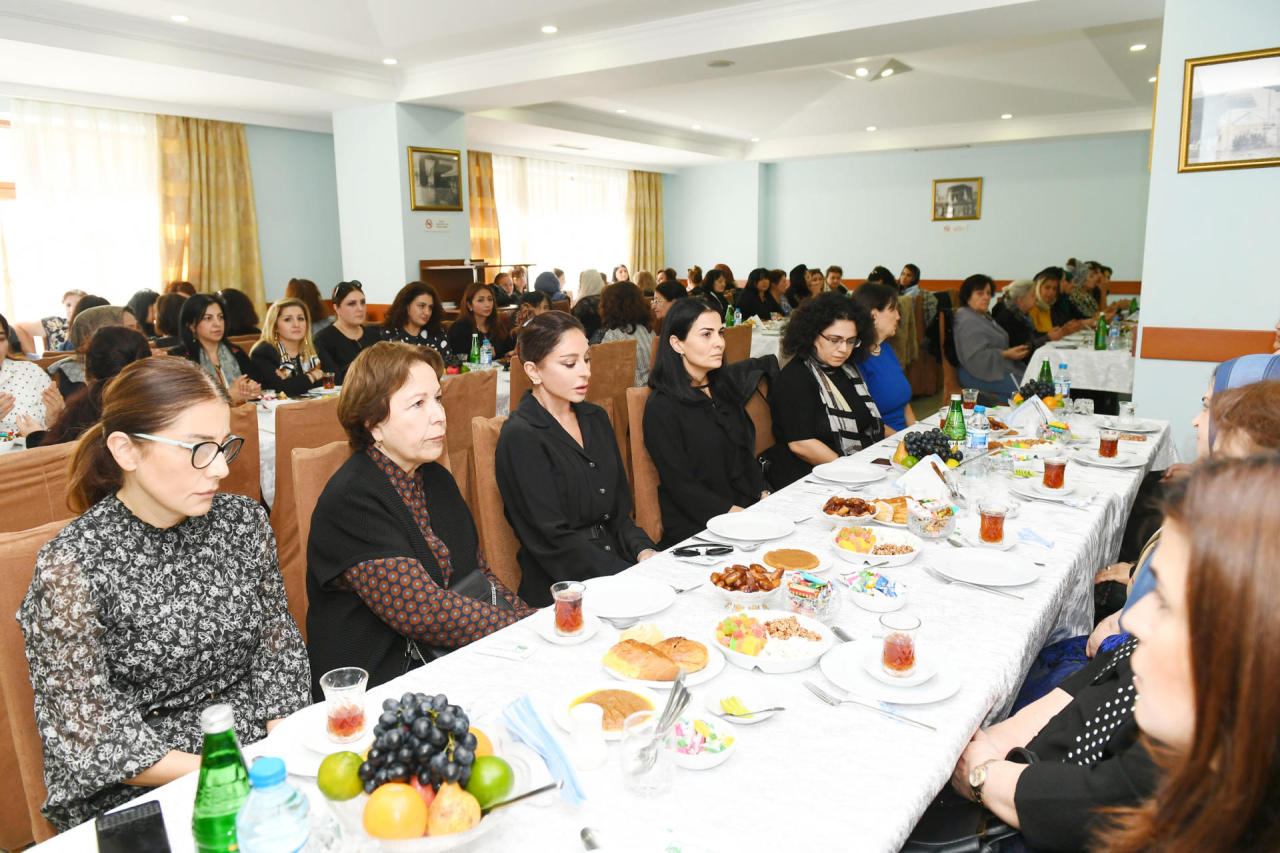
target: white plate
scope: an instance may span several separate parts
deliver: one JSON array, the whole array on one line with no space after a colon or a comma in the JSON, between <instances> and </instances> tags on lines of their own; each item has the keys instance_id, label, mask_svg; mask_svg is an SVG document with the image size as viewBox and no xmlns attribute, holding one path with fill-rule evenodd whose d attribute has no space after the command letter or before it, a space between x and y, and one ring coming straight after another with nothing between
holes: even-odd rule
<instances>
[{"instance_id":1,"label":"white plate","mask_svg":"<svg viewBox=\"0 0 1280 853\"><path fill-rule=\"evenodd\" d=\"M298 743L314 753L324 756L337 752L346 751L361 753L373 743L372 729L382 712L380 704L366 701L365 724L360 737L347 743L338 743L329 737L326 730L327 708L323 701L304 708L290 716Z\"/></svg>"},{"instance_id":2,"label":"white plate","mask_svg":"<svg viewBox=\"0 0 1280 853\"><path fill-rule=\"evenodd\" d=\"M1126 469L1146 466L1146 460L1145 454L1138 452L1130 452L1126 449L1113 458L1105 458L1098 455L1098 451L1096 447L1086 449L1082 448L1074 451L1073 458L1076 462L1098 467Z\"/></svg>"},{"instance_id":3,"label":"white plate","mask_svg":"<svg viewBox=\"0 0 1280 853\"><path fill-rule=\"evenodd\" d=\"M1131 425L1121 426L1118 417L1110 417L1110 421L1112 428L1118 431L1131 433L1146 434L1158 433L1163 429L1162 425L1158 422L1140 419L1136 419Z\"/></svg>"},{"instance_id":4,"label":"white plate","mask_svg":"<svg viewBox=\"0 0 1280 853\"><path fill-rule=\"evenodd\" d=\"M705 683L718 675L725 668L725 658L717 644L698 640L708 650L708 662L702 669L686 675L684 684L688 687L692 687ZM629 685L639 685L654 690L670 690L674 685L674 681L659 681L630 678L602 664L601 665L610 676ZM681 636L675 633L670 636Z\"/></svg>"},{"instance_id":5,"label":"white plate","mask_svg":"<svg viewBox=\"0 0 1280 853\"><path fill-rule=\"evenodd\" d=\"M1074 484L1066 483L1062 489L1045 489L1042 484L1042 480L1024 480L1014 479L1010 484L1010 490L1020 496L1032 499L1065 502L1078 490Z\"/></svg>"},{"instance_id":6,"label":"white plate","mask_svg":"<svg viewBox=\"0 0 1280 853\"><path fill-rule=\"evenodd\" d=\"M860 485L878 481L886 477L888 473L885 469L856 462L850 458L846 457L815 466L812 470L813 475L825 481L847 485Z\"/></svg>"},{"instance_id":7,"label":"white plate","mask_svg":"<svg viewBox=\"0 0 1280 853\"><path fill-rule=\"evenodd\" d=\"M819 667L824 676L835 685L855 697L894 704L911 705L939 702L951 697L959 690L959 680L944 671L918 687L910 688L889 686L878 681L867 674L862 665L859 642L838 644L821 659Z\"/></svg>"},{"instance_id":8,"label":"white plate","mask_svg":"<svg viewBox=\"0 0 1280 853\"><path fill-rule=\"evenodd\" d=\"M966 518L961 520L957 527L957 532L961 540L971 547L1002 551L1011 550L1018 542L1018 529L1009 524L1006 516L1003 541L999 543L989 543L981 541L979 534L981 520L977 518Z\"/></svg>"},{"instance_id":9,"label":"white plate","mask_svg":"<svg viewBox=\"0 0 1280 853\"><path fill-rule=\"evenodd\" d=\"M340 393L341 389L339 386L332 389L327 389L320 387L311 389L308 393L312 396L319 397L333 396Z\"/></svg>"},{"instance_id":10,"label":"white plate","mask_svg":"<svg viewBox=\"0 0 1280 853\"><path fill-rule=\"evenodd\" d=\"M757 510L749 510L741 512L721 514L708 520L706 529L716 536L747 542L755 542L781 538L791 534L794 530L795 525L790 519Z\"/></svg>"},{"instance_id":11,"label":"white plate","mask_svg":"<svg viewBox=\"0 0 1280 853\"><path fill-rule=\"evenodd\" d=\"M680 767L691 770L706 770L718 766L728 760L738 750L738 741L736 733L732 725L722 717L706 715L701 716L687 713L679 717L678 724L691 730L695 719L700 720L722 737L734 738L734 742L718 753L700 753L696 755L688 755L672 750L672 757L675 764ZM672 733L674 739L676 730L673 725Z\"/></svg>"},{"instance_id":12,"label":"white plate","mask_svg":"<svg viewBox=\"0 0 1280 853\"><path fill-rule=\"evenodd\" d=\"M998 555L988 550L960 550L952 549L931 564L933 569L953 579L988 586L1018 586L1030 583L1040 578L1039 568L1030 561L1013 556Z\"/></svg>"},{"instance_id":13,"label":"white plate","mask_svg":"<svg viewBox=\"0 0 1280 853\"><path fill-rule=\"evenodd\" d=\"M639 618L665 610L675 602L676 594L669 585L643 577L627 576L605 576L585 580L586 592L584 604L594 616L613 619Z\"/></svg>"},{"instance_id":14,"label":"white plate","mask_svg":"<svg viewBox=\"0 0 1280 853\"><path fill-rule=\"evenodd\" d=\"M551 644L568 646L581 644L589 640L599 631L601 624L600 620L590 613L584 611L582 629L578 634L571 636L563 636L556 632L554 621L554 606L539 609L528 623L532 630L541 638Z\"/></svg>"},{"instance_id":15,"label":"white plate","mask_svg":"<svg viewBox=\"0 0 1280 853\"><path fill-rule=\"evenodd\" d=\"M781 700L777 696L756 688L750 687L743 689L703 690L703 705L711 714L736 724L751 725L761 722L775 715L777 711L768 711L748 717L735 717L726 715L720 705L721 700L735 695L748 710L776 707Z\"/></svg>"},{"instance_id":16,"label":"white plate","mask_svg":"<svg viewBox=\"0 0 1280 853\"><path fill-rule=\"evenodd\" d=\"M783 611L769 611L750 611L748 615L762 623L775 619L780 619L794 616L801 626L819 634L821 639L812 643L813 653L802 657L792 658L778 658L747 655L730 649L720 644L717 638L715 627L710 632L711 641L731 663L744 669L755 669L765 673L785 673L798 672L812 666L834 643L834 639L828 627L814 619L800 614L795 614ZM724 620L717 620L716 627Z\"/></svg>"},{"instance_id":17,"label":"white plate","mask_svg":"<svg viewBox=\"0 0 1280 853\"><path fill-rule=\"evenodd\" d=\"M882 648L879 641L873 640L864 648L861 660L862 668L869 676L887 686L898 688L907 688L919 686L932 679L936 671L932 664L922 660L916 662L911 675L902 677L895 677L884 671L882 664Z\"/></svg>"},{"instance_id":18,"label":"white plate","mask_svg":"<svg viewBox=\"0 0 1280 853\"><path fill-rule=\"evenodd\" d=\"M570 705L575 699L598 691L622 689L628 690L639 695L653 703L655 715L660 713L667 700L665 696L661 696L637 683L621 685L615 682L602 681L560 692L552 699L552 717L561 728L568 732L572 731L572 723L569 716ZM621 741L621 729L612 732L604 731L605 741Z\"/></svg>"},{"instance_id":19,"label":"white plate","mask_svg":"<svg viewBox=\"0 0 1280 853\"><path fill-rule=\"evenodd\" d=\"M870 562L883 562L883 567L892 567L904 565L917 557L925 544L922 540L910 533L902 530L889 529L875 531L876 544L908 545L915 549L909 553L897 555L878 555L871 553L857 553L846 549L837 544L836 539L838 532L829 539L830 547L840 559L855 565L860 565Z\"/></svg>"},{"instance_id":20,"label":"white plate","mask_svg":"<svg viewBox=\"0 0 1280 853\"><path fill-rule=\"evenodd\" d=\"M847 592L856 605L865 610L878 613L892 612L902 608L906 604L908 595L908 586L900 580L893 580L897 594L894 598L877 591L868 593L850 587L842 577L840 584ZM868 571L876 572L875 568Z\"/></svg>"}]
</instances>

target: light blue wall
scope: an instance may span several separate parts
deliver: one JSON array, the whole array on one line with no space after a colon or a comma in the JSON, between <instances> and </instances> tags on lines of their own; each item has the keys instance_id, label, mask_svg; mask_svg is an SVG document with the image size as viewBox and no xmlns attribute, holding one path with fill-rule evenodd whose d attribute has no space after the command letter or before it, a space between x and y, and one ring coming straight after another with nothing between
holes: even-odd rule
<instances>
[{"instance_id":1,"label":"light blue wall","mask_svg":"<svg viewBox=\"0 0 1280 853\"><path fill-rule=\"evenodd\" d=\"M697 264L706 270L718 263L728 264L738 280L745 280L750 270L760 264L761 183L763 166L756 163L733 163L724 165L690 168L663 176L664 230L666 265L672 267L683 277L687 269Z\"/></svg>"},{"instance_id":2,"label":"light blue wall","mask_svg":"<svg viewBox=\"0 0 1280 853\"><path fill-rule=\"evenodd\" d=\"M336 182L332 135L246 124L245 131L253 179L265 294L268 302L281 298L288 280L294 277L312 279L324 294L342 277Z\"/></svg>"},{"instance_id":3,"label":"light blue wall","mask_svg":"<svg viewBox=\"0 0 1280 853\"><path fill-rule=\"evenodd\" d=\"M396 105L399 156L402 163L402 202L404 238L405 282L419 279L419 260L454 259L470 259L470 246L467 178L466 120L463 113L414 105ZM410 146L460 151L463 211L411 211L407 150ZM443 220L450 224L447 231L427 230L424 222L429 218L435 222Z\"/></svg>"}]
</instances>

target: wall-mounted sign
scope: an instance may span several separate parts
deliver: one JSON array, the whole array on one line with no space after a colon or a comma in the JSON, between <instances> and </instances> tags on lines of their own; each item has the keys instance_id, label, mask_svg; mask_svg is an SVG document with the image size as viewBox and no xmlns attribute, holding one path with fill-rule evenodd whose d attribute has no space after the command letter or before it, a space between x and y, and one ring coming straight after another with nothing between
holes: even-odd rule
<instances>
[{"instance_id":1,"label":"wall-mounted sign","mask_svg":"<svg viewBox=\"0 0 1280 853\"><path fill-rule=\"evenodd\" d=\"M425 218L424 227L426 231L431 232L450 231L450 219L441 217L442 218Z\"/></svg>"}]
</instances>

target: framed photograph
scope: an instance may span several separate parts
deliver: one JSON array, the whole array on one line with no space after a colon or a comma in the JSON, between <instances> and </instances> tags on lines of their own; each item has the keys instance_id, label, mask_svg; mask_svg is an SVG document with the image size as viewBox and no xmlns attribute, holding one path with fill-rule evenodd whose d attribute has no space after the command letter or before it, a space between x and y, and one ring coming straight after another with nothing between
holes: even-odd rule
<instances>
[{"instance_id":1,"label":"framed photograph","mask_svg":"<svg viewBox=\"0 0 1280 853\"><path fill-rule=\"evenodd\" d=\"M1178 172L1259 167L1280 165L1280 47L1264 50L1190 59L1185 62L1179 165Z\"/></svg>"},{"instance_id":2,"label":"framed photograph","mask_svg":"<svg viewBox=\"0 0 1280 853\"><path fill-rule=\"evenodd\" d=\"M462 170L460 152L456 150L408 147L412 210L462 211Z\"/></svg>"},{"instance_id":3,"label":"framed photograph","mask_svg":"<svg viewBox=\"0 0 1280 853\"><path fill-rule=\"evenodd\" d=\"M973 178L941 179L933 180L932 209L932 221L975 220L980 218L981 207L982 177Z\"/></svg>"}]
</instances>

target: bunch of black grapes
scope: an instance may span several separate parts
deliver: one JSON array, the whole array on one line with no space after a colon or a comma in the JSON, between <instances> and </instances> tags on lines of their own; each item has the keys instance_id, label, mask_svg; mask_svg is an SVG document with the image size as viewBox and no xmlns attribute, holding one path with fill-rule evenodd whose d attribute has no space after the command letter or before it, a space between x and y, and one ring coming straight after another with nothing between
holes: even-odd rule
<instances>
[{"instance_id":1,"label":"bunch of black grapes","mask_svg":"<svg viewBox=\"0 0 1280 853\"><path fill-rule=\"evenodd\" d=\"M441 783L458 783L465 786L470 777L477 741L470 729L469 719L460 707L450 704L443 694L429 696L423 693L406 693L398 700L391 698L384 701L382 713L373 729L375 740L358 772L367 794L386 782L408 782L415 776L421 785L430 785L438 789Z\"/></svg>"},{"instance_id":2,"label":"bunch of black grapes","mask_svg":"<svg viewBox=\"0 0 1280 853\"><path fill-rule=\"evenodd\" d=\"M1044 399L1055 395L1055 387L1053 383L1040 380L1030 380L1022 385L1019 391L1024 400L1028 399L1032 396L1038 396Z\"/></svg>"},{"instance_id":3,"label":"bunch of black grapes","mask_svg":"<svg viewBox=\"0 0 1280 853\"><path fill-rule=\"evenodd\" d=\"M963 458L960 450L952 450L950 438L937 427L923 432L907 432L902 440L908 453L917 459L921 459L935 452L944 462L950 459L954 459L958 462Z\"/></svg>"}]
</instances>

